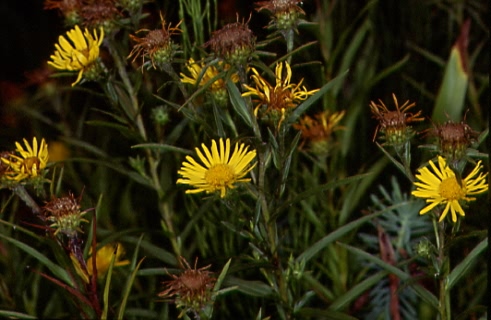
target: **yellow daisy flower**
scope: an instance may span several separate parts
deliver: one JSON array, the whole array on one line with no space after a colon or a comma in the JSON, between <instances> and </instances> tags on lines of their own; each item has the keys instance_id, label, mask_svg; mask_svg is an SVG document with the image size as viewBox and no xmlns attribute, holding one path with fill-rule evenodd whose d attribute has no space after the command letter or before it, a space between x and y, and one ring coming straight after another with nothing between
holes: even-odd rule
<instances>
[{"instance_id":1,"label":"yellow daisy flower","mask_svg":"<svg viewBox=\"0 0 491 320\"><path fill-rule=\"evenodd\" d=\"M96 258L96 262L97 274L98 278L103 278L109 269L110 265L113 255L115 255L114 267L124 266L129 264L131 262L128 260L123 260L123 258L125 251L122 245L118 243L114 244L108 244L104 246L97 250ZM88 275L91 276L93 272L93 267L92 256L87 259L87 267Z\"/></svg>"},{"instance_id":2,"label":"yellow daisy flower","mask_svg":"<svg viewBox=\"0 0 491 320\"><path fill-rule=\"evenodd\" d=\"M429 163L435 173L432 172L426 167L419 169L416 177L419 181L413 184L418 188L411 193L416 197L426 199L428 205L420 211L420 214L425 214L440 204L445 204L445 208L440 217L439 222L443 221L450 209L453 223L457 222L457 217L456 212L465 217L465 213L461 206L460 201L472 201L476 199L468 196L482 193L488 190L488 184L486 184L486 178L487 174L480 173L482 166L480 160L469 175L459 183L453 171L447 164L445 159L439 156L438 161L439 169L430 159ZM480 176L474 177L479 173Z\"/></svg>"},{"instance_id":3,"label":"yellow daisy flower","mask_svg":"<svg viewBox=\"0 0 491 320\"><path fill-rule=\"evenodd\" d=\"M187 68L191 75L190 77L183 73L180 73L182 83L187 83L192 85L196 85L204 67L205 67L205 64L199 64L195 62L193 58L190 58L187 65ZM200 80L199 85L202 86L206 84L213 78L217 76L221 72L214 66L208 66L205 71ZM211 91L214 92L222 90L226 87L225 81L220 78L214 81L211 86ZM235 83L238 82L239 78L237 73L235 73L231 76L231 80ZM219 66L223 66L223 62L219 62ZM227 70L229 66L225 65L225 70Z\"/></svg>"},{"instance_id":4,"label":"yellow daisy flower","mask_svg":"<svg viewBox=\"0 0 491 320\"><path fill-rule=\"evenodd\" d=\"M211 193L219 191L222 198L226 195L227 189L233 189L235 183L242 182L248 182L251 178L243 178L246 174L252 170L255 165L249 165L256 155L256 150L248 151L249 147L242 144L236 144L232 155L230 156L231 147L230 146L230 139L226 139L225 144L221 138L219 142L220 149L218 150L216 141L212 140L211 152L203 143L202 146L204 154L196 147L196 152L205 166L200 165L190 156L185 157L187 161L183 162L181 169L177 172L183 177L177 180L177 184L187 184L192 186L196 189L187 190L186 193L195 193L204 192Z\"/></svg>"},{"instance_id":5,"label":"yellow daisy flower","mask_svg":"<svg viewBox=\"0 0 491 320\"><path fill-rule=\"evenodd\" d=\"M257 117L259 108L264 105L267 105L266 113L271 112L281 112L281 118L280 123L285 119L285 112L296 107L301 101L305 100L310 96L316 93L319 89L312 90L308 91L305 86L302 86L303 80L302 78L298 84L290 83L292 74L290 64L286 61L283 63L281 62L277 64L275 69L276 83L274 87L261 76L255 68L251 68L253 73L252 78L255 84L255 87L244 85L247 90L241 96L256 96L255 102L257 102L254 112Z\"/></svg>"},{"instance_id":6,"label":"yellow daisy flower","mask_svg":"<svg viewBox=\"0 0 491 320\"><path fill-rule=\"evenodd\" d=\"M100 28L100 36L94 29L93 36L86 28L83 34L81 30L77 24L75 28L67 32L67 36L71 43L63 36L59 36L59 44L55 44L56 51L49 57L53 60L48 62L48 64L59 70L79 71L77 79L72 85L73 86L81 80L83 73L87 71L99 57L99 49L104 37L104 32L102 28Z\"/></svg>"},{"instance_id":7,"label":"yellow daisy flower","mask_svg":"<svg viewBox=\"0 0 491 320\"><path fill-rule=\"evenodd\" d=\"M25 149L19 142L15 142L16 148L16 152L21 155L19 156L13 153L8 155L8 157L2 157L1 161L9 167L5 172L6 179L18 181L39 176L42 171L46 166L49 158L48 147L43 137L38 149L38 142L35 136L32 142L32 147L26 139L23 139L25 145Z\"/></svg>"}]
</instances>

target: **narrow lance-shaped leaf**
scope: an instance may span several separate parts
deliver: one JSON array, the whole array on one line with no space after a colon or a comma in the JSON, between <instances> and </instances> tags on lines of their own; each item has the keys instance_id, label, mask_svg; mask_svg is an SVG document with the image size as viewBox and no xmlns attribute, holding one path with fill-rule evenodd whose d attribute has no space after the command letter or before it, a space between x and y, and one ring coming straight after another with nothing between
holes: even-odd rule
<instances>
[{"instance_id":1,"label":"narrow lance-shaped leaf","mask_svg":"<svg viewBox=\"0 0 491 320\"><path fill-rule=\"evenodd\" d=\"M448 280L446 288L447 291L451 290L454 285L469 271L476 261L479 256L488 246L488 239L487 237L482 241L467 255L465 259L452 270L448 277Z\"/></svg>"},{"instance_id":2,"label":"narrow lance-shaped leaf","mask_svg":"<svg viewBox=\"0 0 491 320\"><path fill-rule=\"evenodd\" d=\"M457 122L461 120L468 83L468 68L467 47L469 39L470 20L467 20L462 26L460 35L451 50L450 56L445 69L444 75L435 104L432 117L433 122L440 123L450 120Z\"/></svg>"}]
</instances>

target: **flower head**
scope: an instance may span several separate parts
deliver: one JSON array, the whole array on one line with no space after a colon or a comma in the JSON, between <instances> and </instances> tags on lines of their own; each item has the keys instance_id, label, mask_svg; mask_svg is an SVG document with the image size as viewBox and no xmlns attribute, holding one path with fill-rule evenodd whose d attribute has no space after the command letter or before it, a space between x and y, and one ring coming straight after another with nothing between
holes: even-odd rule
<instances>
[{"instance_id":1,"label":"flower head","mask_svg":"<svg viewBox=\"0 0 491 320\"><path fill-rule=\"evenodd\" d=\"M86 214L87 210L81 212L79 201L79 199L76 199L72 193L69 193L68 196L60 197L61 198L55 197L42 208L46 218L48 221L52 222L51 227L56 229L55 234L61 233L70 237L75 235L79 232L81 232L80 225L83 222L89 222L82 217Z\"/></svg>"},{"instance_id":2,"label":"flower head","mask_svg":"<svg viewBox=\"0 0 491 320\"><path fill-rule=\"evenodd\" d=\"M108 34L119 28L118 24L116 20L121 16L121 12L117 9L117 0L82 0L82 4L80 8L80 14L82 21L83 26L90 28L101 28Z\"/></svg>"},{"instance_id":3,"label":"flower head","mask_svg":"<svg viewBox=\"0 0 491 320\"><path fill-rule=\"evenodd\" d=\"M421 110L414 114L406 112L416 104L407 101L401 106L398 105L398 101L394 93L392 95L397 110L390 111L381 100L379 100L380 104L376 104L373 100L370 104L370 108L374 117L379 121L379 125L378 125L374 135L374 140L379 130L385 134L385 139L389 145L400 145L405 143L412 135L411 127L407 125L412 122L423 121L425 118L419 118Z\"/></svg>"},{"instance_id":4,"label":"flower head","mask_svg":"<svg viewBox=\"0 0 491 320\"><path fill-rule=\"evenodd\" d=\"M245 175L252 170L255 165L249 165L256 155L256 151L248 151L248 147L243 144L236 144L232 155L230 156L231 147L230 146L230 139L226 139L225 145L221 138L219 144L220 149L218 149L216 141L212 140L211 152L203 143L202 146L204 154L196 147L196 152L204 165L198 164L195 159L190 156L185 157L187 161L183 162L181 169L177 172L183 177L177 180L177 184L187 184L192 186L196 189L187 190L186 193L195 193L204 192L211 193L219 191L222 198L225 196L228 189L233 189L238 182L249 182L250 178L244 178Z\"/></svg>"},{"instance_id":5,"label":"flower head","mask_svg":"<svg viewBox=\"0 0 491 320\"><path fill-rule=\"evenodd\" d=\"M488 184L486 184L486 178L487 174L479 173L482 167L480 160L475 167L467 177L459 182L453 170L447 164L446 160L439 156L438 159L438 168L430 159L429 163L434 172L432 172L426 167L419 169L416 177L419 181L413 183L418 188L411 193L416 197L426 199L428 205L420 211L420 214L424 214L441 204L446 205L439 219L441 223L450 210L454 224L457 220L456 213L465 217L465 213L460 203L475 200L475 198L468 196L479 194L488 190Z\"/></svg>"},{"instance_id":6,"label":"flower head","mask_svg":"<svg viewBox=\"0 0 491 320\"><path fill-rule=\"evenodd\" d=\"M226 25L222 28L216 31L214 31L210 40L203 45L206 46L210 46L215 55L223 59L227 62L233 65L245 65L254 51L255 49L255 38L252 31L249 28L246 22L234 22Z\"/></svg>"},{"instance_id":7,"label":"flower head","mask_svg":"<svg viewBox=\"0 0 491 320\"><path fill-rule=\"evenodd\" d=\"M445 123L437 126L433 129L427 130L438 138L438 147L440 154L451 162L464 158L468 149L478 135L478 132L474 131L466 122L455 123L450 120Z\"/></svg>"},{"instance_id":8,"label":"flower head","mask_svg":"<svg viewBox=\"0 0 491 320\"><path fill-rule=\"evenodd\" d=\"M181 317L189 311L193 311L198 314L210 303L212 302L212 293L216 280L212 275L213 273L207 270L211 265L198 269L196 268L197 260L196 258L194 268L191 268L188 262L182 257L180 257L179 261L184 270L180 275L170 275L174 280L164 281L163 283L165 290L159 293L158 296L164 298L174 298L174 301L177 307L182 310L179 318Z\"/></svg>"},{"instance_id":9,"label":"flower head","mask_svg":"<svg viewBox=\"0 0 491 320\"><path fill-rule=\"evenodd\" d=\"M299 103L318 91L318 89L308 91L304 85L302 87L303 79L297 84L290 83L292 74L290 65L286 61L277 64L275 70L276 82L274 87L261 76L255 68L251 68L253 72L252 78L255 84L255 87L244 85L247 90L241 96L255 96L256 106L254 112L257 116L260 108L265 107L264 116L271 115L273 119L279 125L285 118L285 114L296 108Z\"/></svg>"},{"instance_id":10,"label":"flower head","mask_svg":"<svg viewBox=\"0 0 491 320\"><path fill-rule=\"evenodd\" d=\"M256 2L256 11L266 10L270 11L273 16L273 20L269 23L274 26L279 30L288 30L295 29L298 23L300 15L305 15L304 10L297 5L303 1L295 0L270 0L266 1L262 1Z\"/></svg>"},{"instance_id":11,"label":"flower head","mask_svg":"<svg viewBox=\"0 0 491 320\"><path fill-rule=\"evenodd\" d=\"M49 158L48 147L44 139L41 140L41 144L39 146L36 137L34 137L32 143L32 147L26 139L23 139L25 148L18 142L15 143L16 147L16 153L10 153L0 160L9 167L4 171L4 174L7 179L19 182L25 179L34 178L41 176L47 164Z\"/></svg>"},{"instance_id":12,"label":"flower head","mask_svg":"<svg viewBox=\"0 0 491 320\"><path fill-rule=\"evenodd\" d=\"M54 9L58 9L62 13L65 18L66 23L70 26L74 25L80 22L80 17L79 12L82 4L80 0L44 0L44 9L50 10Z\"/></svg>"},{"instance_id":13,"label":"flower head","mask_svg":"<svg viewBox=\"0 0 491 320\"><path fill-rule=\"evenodd\" d=\"M299 124L293 124L294 128L301 131L304 141L302 144L308 141L313 152L319 154L324 154L328 151L330 139L333 132L342 128L338 124L345 115L345 111L335 112L330 112L328 109L315 115L314 119L307 115L300 119Z\"/></svg>"},{"instance_id":14,"label":"flower head","mask_svg":"<svg viewBox=\"0 0 491 320\"><path fill-rule=\"evenodd\" d=\"M188 76L184 73L180 73L182 83L187 83L192 85L196 85L199 83L199 87L209 84L212 79L219 75L222 69L228 70L229 65L225 65L221 60L218 64L218 68L212 65L207 67L203 63L201 64L195 63L194 59L190 58L187 66L190 76ZM226 88L226 84L223 78L215 79L209 88L209 91L211 94L219 104L225 104L228 97ZM231 74L231 80L235 83L239 81L239 77L237 73Z\"/></svg>"},{"instance_id":15,"label":"flower head","mask_svg":"<svg viewBox=\"0 0 491 320\"><path fill-rule=\"evenodd\" d=\"M175 27L171 27L171 23L166 26L166 23L161 14L161 28L153 30L142 29L137 31L137 33L142 32L148 32L145 36L140 38L135 35L130 35L130 38L136 43L133 48L128 57L129 58L133 57L133 63L140 55L143 61L142 68L145 64L145 58L149 58L154 69L158 66L161 67L167 63L171 63L173 57L176 52L177 46L172 40L171 36L180 33L179 25L183 22L181 20Z\"/></svg>"},{"instance_id":16,"label":"flower head","mask_svg":"<svg viewBox=\"0 0 491 320\"><path fill-rule=\"evenodd\" d=\"M115 256L114 267L118 267L127 265L131 262L128 260L122 260L125 253L123 246L119 242L114 244L109 244L105 245L97 250L96 257L96 262L97 276L99 279L104 277L109 269L113 256ZM87 261L87 268L88 274L90 277L93 273L93 265L92 258L93 260L92 250L90 250L89 254L90 256Z\"/></svg>"},{"instance_id":17,"label":"flower head","mask_svg":"<svg viewBox=\"0 0 491 320\"><path fill-rule=\"evenodd\" d=\"M75 28L67 32L67 36L71 43L63 36L59 36L59 44L55 44L56 51L49 57L53 60L48 62L48 64L60 70L79 71L77 79L72 85L73 86L82 80L82 75L85 74L85 77L90 80L94 79L99 75L101 67L100 65L96 63L99 56L99 49L104 37L104 32L101 27L99 35L94 29L93 36L86 28L83 34L78 24Z\"/></svg>"}]
</instances>

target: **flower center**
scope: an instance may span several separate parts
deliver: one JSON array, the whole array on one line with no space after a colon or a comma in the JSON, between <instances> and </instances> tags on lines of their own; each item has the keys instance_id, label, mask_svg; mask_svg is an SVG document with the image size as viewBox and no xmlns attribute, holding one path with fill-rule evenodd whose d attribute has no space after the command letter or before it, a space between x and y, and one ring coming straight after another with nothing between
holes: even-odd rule
<instances>
[{"instance_id":1,"label":"flower center","mask_svg":"<svg viewBox=\"0 0 491 320\"><path fill-rule=\"evenodd\" d=\"M442 181L439 188L439 192L442 197L449 200L459 200L465 198L466 194L466 192L465 187L461 187L457 181L455 177L451 177Z\"/></svg>"},{"instance_id":2,"label":"flower center","mask_svg":"<svg viewBox=\"0 0 491 320\"><path fill-rule=\"evenodd\" d=\"M228 185L235 180L235 176L233 171L231 167L227 164L216 164L209 169L205 174L205 179L208 184L216 188L221 187Z\"/></svg>"},{"instance_id":3,"label":"flower center","mask_svg":"<svg viewBox=\"0 0 491 320\"><path fill-rule=\"evenodd\" d=\"M39 168L40 162L38 158L36 157L28 157L23 161L23 165L27 173L32 174L33 172L33 167L36 166L36 170L40 169Z\"/></svg>"}]
</instances>

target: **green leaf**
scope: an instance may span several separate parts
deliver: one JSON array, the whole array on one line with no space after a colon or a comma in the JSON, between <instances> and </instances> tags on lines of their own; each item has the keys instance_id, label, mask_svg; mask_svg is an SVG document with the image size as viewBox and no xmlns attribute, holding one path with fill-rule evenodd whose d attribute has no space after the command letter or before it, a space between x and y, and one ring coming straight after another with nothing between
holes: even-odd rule
<instances>
[{"instance_id":1,"label":"green leaf","mask_svg":"<svg viewBox=\"0 0 491 320\"><path fill-rule=\"evenodd\" d=\"M109 308L109 295L110 285L112 277L112 273L116 256L115 252L114 254L113 252L111 259L111 260L107 274L104 291L103 294L103 303L104 307L103 308L103 312L101 316L101 319L107 319L107 316ZM96 254L95 257L97 256Z\"/></svg>"},{"instance_id":2,"label":"green leaf","mask_svg":"<svg viewBox=\"0 0 491 320\"><path fill-rule=\"evenodd\" d=\"M383 210L370 214L358 219L351 222L341 227L330 233L318 241L306 250L296 258L296 262L301 262L302 260L309 261L310 259L321 251L325 249L328 245L337 240L368 221L386 212L390 211L408 204L411 201L406 201L401 203L388 207Z\"/></svg>"},{"instance_id":3,"label":"green leaf","mask_svg":"<svg viewBox=\"0 0 491 320\"><path fill-rule=\"evenodd\" d=\"M168 151L180 153L188 155L193 155L193 152L186 149L181 148L174 146L166 144L152 143L145 143L143 144L139 144L131 146L131 148L138 148L155 149L164 152Z\"/></svg>"},{"instance_id":4,"label":"green leaf","mask_svg":"<svg viewBox=\"0 0 491 320\"><path fill-rule=\"evenodd\" d=\"M388 272L393 274L400 278L403 281L408 281L412 280L412 276L397 267L387 263L379 258L373 255L362 250L343 243L339 243L337 244L345 248L349 251L377 265L382 268ZM416 294L434 308L438 310L439 303L438 299L430 292L423 287L416 283L412 283L411 287L415 290Z\"/></svg>"},{"instance_id":5,"label":"green leaf","mask_svg":"<svg viewBox=\"0 0 491 320\"><path fill-rule=\"evenodd\" d=\"M388 275L388 271L380 271L375 274L365 279L353 287L348 291L340 296L339 296L333 301L329 307L329 309L338 310L342 309L346 307L365 292L373 286L377 284L382 279Z\"/></svg>"},{"instance_id":6,"label":"green leaf","mask_svg":"<svg viewBox=\"0 0 491 320\"><path fill-rule=\"evenodd\" d=\"M0 310L0 316L3 316L7 318L14 319L38 319L37 317L21 313L13 311L5 310Z\"/></svg>"},{"instance_id":7,"label":"green leaf","mask_svg":"<svg viewBox=\"0 0 491 320\"><path fill-rule=\"evenodd\" d=\"M228 276L224 281L225 286L238 286L238 291L239 291L247 295L258 297L265 297L270 296L274 292L272 288L268 285L260 281L253 281L243 280L239 278Z\"/></svg>"},{"instance_id":8,"label":"green leaf","mask_svg":"<svg viewBox=\"0 0 491 320\"><path fill-rule=\"evenodd\" d=\"M287 120L287 123L290 124L296 122L299 117L315 102L335 86L341 84L343 79L347 76L348 72L349 71L345 71L344 73L336 77L327 83L322 87L313 95L304 101L297 107L294 110L290 116Z\"/></svg>"},{"instance_id":9,"label":"green leaf","mask_svg":"<svg viewBox=\"0 0 491 320\"><path fill-rule=\"evenodd\" d=\"M253 128L253 121L252 117L253 115L250 109L247 105L244 99L240 93L236 85L229 79L227 81L227 87L232 105L234 109L245 122L249 127Z\"/></svg>"},{"instance_id":10,"label":"green leaf","mask_svg":"<svg viewBox=\"0 0 491 320\"><path fill-rule=\"evenodd\" d=\"M452 48L449 59L445 68L443 79L437 96L431 120L435 123L442 123L449 119L455 122L461 121L468 84L468 79L466 55L466 48L468 40L469 27L469 23L465 23L461 29L461 34Z\"/></svg>"},{"instance_id":11,"label":"green leaf","mask_svg":"<svg viewBox=\"0 0 491 320\"><path fill-rule=\"evenodd\" d=\"M318 319L320 318L330 320L355 320L359 319L344 313L331 310L311 308L305 308L298 310L300 311L295 314L301 317L302 318L308 317L309 319L313 318L314 319Z\"/></svg>"},{"instance_id":12,"label":"green leaf","mask_svg":"<svg viewBox=\"0 0 491 320\"><path fill-rule=\"evenodd\" d=\"M54 263L41 253L35 249L19 241L9 237L0 234L0 237L13 244L31 256L36 259L49 269L57 278L63 281L70 286L73 287L74 285L73 281L66 270Z\"/></svg>"},{"instance_id":13,"label":"green leaf","mask_svg":"<svg viewBox=\"0 0 491 320\"><path fill-rule=\"evenodd\" d=\"M139 262L135 269L132 272L126 284L125 288L123 292L123 296L117 316L117 319L123 319L124 317L126 305L130 294L131 288L136 277L138 271L141 265L145 258L142 258Z\"/></svg>"},{"instance_id":14,"label":"green leaf","mask_svg":"<svg viewBox=\"0 0 491 320\"><path fill-rule=\"evenodd\" d=\"M447 292L451 290L454 285L469 271L477 260L479 256L488 246L488 239L487 237L482 241L465 257L463 261L456 266L451 272L448 277L448 281L446 287Z\"/></svg>"}]
</instances>

